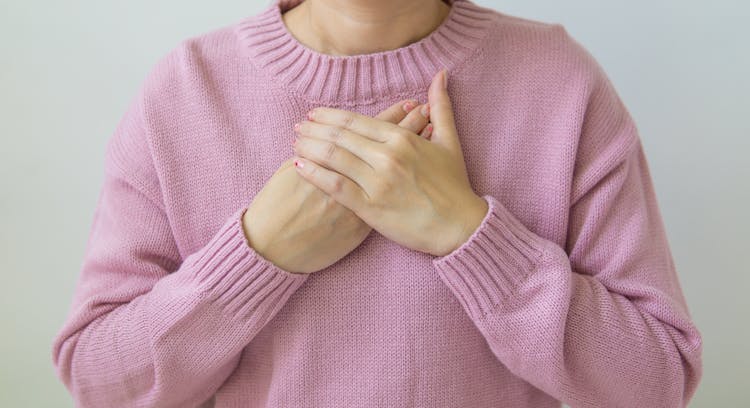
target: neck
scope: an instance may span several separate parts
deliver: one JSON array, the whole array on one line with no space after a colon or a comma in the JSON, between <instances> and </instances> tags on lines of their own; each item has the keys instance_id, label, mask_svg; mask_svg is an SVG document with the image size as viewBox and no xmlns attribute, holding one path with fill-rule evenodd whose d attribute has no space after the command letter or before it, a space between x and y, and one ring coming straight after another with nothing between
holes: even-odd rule
<instances>
[{"instance_id":1,"label":"neck","mask_svg":"<svg viewBox=\"0 0 750 408\"><path fill-rule=\"evenodd\" d=\"M301 44L321 53L339 56L366 54L397 49L418 41L433 31L443 22L451 7L442 0L306 0L281 15L288 30Z\"/></svg>"}]
</instances>

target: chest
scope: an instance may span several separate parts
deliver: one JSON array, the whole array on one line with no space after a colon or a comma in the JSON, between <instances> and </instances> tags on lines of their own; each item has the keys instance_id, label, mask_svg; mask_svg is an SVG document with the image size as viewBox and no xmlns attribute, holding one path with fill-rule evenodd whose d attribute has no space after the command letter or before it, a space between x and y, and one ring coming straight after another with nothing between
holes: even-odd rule
<instances>
[{"instance_id":1,"label":"chest","mask_svg":"<svg viewBox=\"0 0 750 408\"><path fill-rule=\"evenodd\" d=\"M218 100L207 101L200 108L179 110L181 127L163 130L153 147L167 212L174 227L175 238L184 257L204 245L231 213L242 206L247 206L282 163L293 156L292 141L294 137L293 124L303 119L307 111L317 105L282 95L269 96L260 104L243 103L241 97L235 96L233 102ZM549 118L555 113L506 104L487 106L488 95L463 92L454 88L451 96L456 124L470 182L477 195L491 194L499 199L530 229L560 244L564 241L575 145L571 129ZM399 100L409 97L427 101L426 91L369 105L350 107L335 107L373 116Z\"/></svg>"}]
</instances>

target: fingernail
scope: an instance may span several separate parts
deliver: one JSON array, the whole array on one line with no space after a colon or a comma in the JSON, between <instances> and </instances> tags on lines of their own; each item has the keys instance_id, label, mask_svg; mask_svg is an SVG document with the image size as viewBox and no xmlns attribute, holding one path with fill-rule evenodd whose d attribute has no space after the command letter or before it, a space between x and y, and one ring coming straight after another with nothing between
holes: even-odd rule
<instances>
[{"instance_id":1,"label":"fingernail","mask_svg":"<svg viewBox=\"0 0 750 408\"><path fill-rule=\"evenodd\" d=\"M442 80L442 84L444 89L447 89L447 69L443 68Z\"/></svg>"},{"instance_id":2,"label":"fingernail","mask_svg":"<svg viewBox=\"0 0 750 408\"><path fill-rule=\"evenodd\" d=\"M416 106L410 101L406 101L408 102L404 103L403 108L405 112L409 112Z\"/></svg>"},{"instance_id":3,"label":"fingernail","mask_svg":"<svg viewBox=\"0 0 750 408\"><path fill-rule=\"evenodd\" d=\"M295 144L296 146L297 139L296 137L295 137L292 142L293 147Z\"/></svg>"},{"instance_id":4,"label":"fingernail","mask_svg":"<svg viewBox=\"0 0 750 408\"><path fill-rule=\"evenodd\" d=\"M311 120L315 119L314 118L314 114L313 110L311 110L307 113L307 117Z\"/></svg>"},{"instance_id":5,"label":"fingernail","mask_svg":"<svg viewBox=\"0 0 750 408\"><path fill-rule=\"evenodd\" d=\"M294 126L293 125L295 131L298 132L300 128L300 123L295 123Z\"/></svg>"},{"instance_id":6,"label":"fingernail","mask_svg":"<svg viewBox=\"0 0 750 408\"><path fill-rule=\"evenodd\" d=\"M297 168L302 168L304 167L304 163L300 160L296 160L295 159L294 164Z\"/></svg>"},{"instance_id":7,"label":"fingernail","mask_svg":"<svg viewBox=\"0 0 750 408\"><path fill-rule=\"evenodd\" d=\"M426 126L424 138L428 140L431 136L431 132L432 134L433 127L432 123L430 123Z\"/></svg>"},{"instance_id":8,"label":"fingernail","mask_svg":"<svg viewBox=\"0 0 750 408\"><path fill-rule=\"evenodd\" d=\"M426 117L429 115L430 107L429 103L427 103L422 106L421 111L422 116Z\"/></svg>"}]
</instances>

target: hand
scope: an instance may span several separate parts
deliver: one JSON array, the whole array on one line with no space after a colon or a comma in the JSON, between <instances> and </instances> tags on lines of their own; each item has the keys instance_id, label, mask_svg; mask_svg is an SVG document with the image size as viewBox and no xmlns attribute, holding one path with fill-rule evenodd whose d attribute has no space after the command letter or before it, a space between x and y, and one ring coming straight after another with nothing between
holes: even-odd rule
<instances>
[{"instance_id":1,"label":"hand","mask_svg":"<svg viewBox=\"0 0 750 408\"><path fill-rule=\"evenodd\" d=\"M333 200L329 196L297 174L293 169L292 158L282 164L251 202L242 220L248 243L259 254L284 270L296 273L311 273L329 266L356 248L366 237L372 229L350 210ZM416 132L425 129L428 119L420 114L422 105L412 109L408 114L404 109L405 101L401 101L376 116L379 120ZM416 105L416 101L410 101L412 107Z\"/></svg>"},{"instance_id":2,"label":"hand","mask_svg":"<svg viewBox=\"0 0 750 408\"><path fill-rule=\"evenodd\" d=\"M412 130L375 118L348 111L324 107L313 109L299 127L300 138L294 149L303 166L296 168L300 174L335 200L350 209L365 222L384 236L408 248L440 256L450 253L466 242L482 221L488 210L488 203L473 191L469 181L446 87L448 74L443 69L434 76L428 92L431 122L433 126L431 141L421 137Z\"/></svg>"}]
</instances>

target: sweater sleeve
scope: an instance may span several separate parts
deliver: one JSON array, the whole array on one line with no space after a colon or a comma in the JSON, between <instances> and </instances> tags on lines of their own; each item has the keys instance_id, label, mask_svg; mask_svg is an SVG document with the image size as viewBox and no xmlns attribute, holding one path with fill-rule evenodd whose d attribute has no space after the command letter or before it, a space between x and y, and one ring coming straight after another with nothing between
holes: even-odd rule
<instances>
[{"instance_id":1,"label":"sweater sleeve","mask_svg":"<svg viewBox=\"0 0 750 408\"><path fill-rule=\"evenodd\" d=\"M493 354L513 373L562 402L575 407L683 407L692 398L702 374L702 338L691 318L679 284L643 147L632 119L607 78L601 70L586 113L580 139L568 221L568 239L565 249L530 230L493 195L482 195L489 205L487 214L469 239L451 253L432 260L441 279L450 289L486 340Z\"/></svg>"},{"instance_id":2,"label":"sweater sleeve","mask_svg":"<svg viewBox=\"0 0 750 408\"><path fill-rule=\"evenodd\" d=\"M235 209L201 248L181 260L158 186L158 179L147 147L142 94L139 94L119 123L108 145L105 163L105 173L69 315L53 342L52 357L57 374L71 393L78 407L195 407L210 398L236 367L243 349L280 309L309 276L281 269L255 252L246 240L241 220L246 207Z\"/></svg>"}]
</instances>

